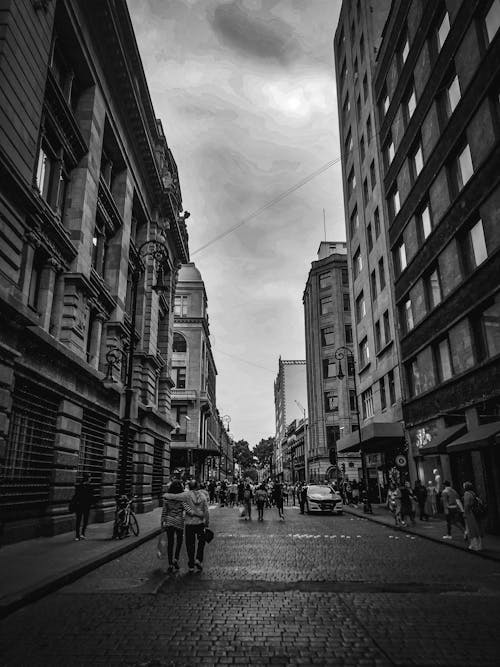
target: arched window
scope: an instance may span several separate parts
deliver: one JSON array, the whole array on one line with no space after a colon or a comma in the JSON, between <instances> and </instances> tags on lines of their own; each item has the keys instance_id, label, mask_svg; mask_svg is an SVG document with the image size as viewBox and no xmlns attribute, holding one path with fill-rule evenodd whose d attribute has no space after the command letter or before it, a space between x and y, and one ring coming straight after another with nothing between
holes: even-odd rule
<instances>
[{"instance_id":1,"label":"arched window","mask_svg":"<svg viewBox=\"0 0 500 667\"><path fill-rule=\"evenodd\" d=\"M184 353L187 351L187 347L186 340L182 335L176 332L174 333L173 344L173 352L179 352Z\"/></svg>"}]
</instances>

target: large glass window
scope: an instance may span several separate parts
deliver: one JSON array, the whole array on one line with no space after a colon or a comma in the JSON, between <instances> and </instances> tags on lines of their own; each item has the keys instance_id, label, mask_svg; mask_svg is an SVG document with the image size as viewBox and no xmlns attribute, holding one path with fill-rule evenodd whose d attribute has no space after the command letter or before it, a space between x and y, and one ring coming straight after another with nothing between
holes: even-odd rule
<instances>
[{"instance_id":1,"label":"large glass window","mask_svg":"<svg viewBox=\"0 0 500 667\"><path fill-rule=\"evenodd\" d=\"M419 216L420 226L422 236L422 240L424 240L428 237L432 230L432 224L429 204L427 204L420 212Z\"/></svg>"},{"instance_id":2,"label":"large glass window","mask_svg":"<svg viewBox=\"0 0 500 667\"><path fill-rule=\"evenodd\" d=\"M404 241L403 240L397 248L397 263L398 271L401 272L406 268L407 264L406 249Z\"/></svg>"},{"instance_id":3,"label":"large glass window","mask_svg":"<svg viewBox=\"0 0 500 667\"><path fill-rule=\"evenodd\" d=\"M364 420L371 417L374 415L373 396L372 388L371 387L362 394L362 400L363 412L362 414Z\"/></svg>"},{"instance_id":4,"label":"large glass window","mask_svg":"<svg viewBox=\"0 0 500 667\"><path fill-rule=\"evenodd\" d=\"M472 176L474 171L469 145L467 143L457 157L455 165L455 174L458 190L461 190Z\"/></svg>"},{"instance_id":5,"label":"large glass window","mask_svg":"<svg viewBox=\"0 0 500 667\"><path fill-rule=\"evenodd\" d=\"M391 332L389 314L388 310L386 310L383 314L383 320L384 332L385 344L387 345L390 340L392 340L392 336Z\"/></svg>"},{"instance_id":6,"label":"large glass window","mask_svg":"<svg viewBox=\"0 0 500 667\"><path fill-rule=\"evenodd\" d=\"M414 320L413 316L412 303L409 297L404 303L402 310L402 321L403 329L405 333L409 332L414 326Z\"/></svg>"},{"instance_id":7,"label":"large glass window","mask_svg":"<svg viewBox=\"0 0 500 667\"><path fill-rule=\"evenodd\" d=\"M174 302L174 314L178 316L185 317L188 315L189 296L180 295L175 297Z\"/></svg>"},{"instance_id":8,"label":"large glass window","mask_svg":"<svg viewBox=\"0 0 500 667\"><path fill-rule=\"evenodd\" d=\"M343 293L343 308L344 312L349 311L350 311L350 295L347 293Z\"/></svg>"},{"instance_id":9,"label":"large glass window","mask_svg":"<svg viewBox=\"0 0 500 667\"><path fill-rule=\"evenodd\" d=\"M359 226L359 219L357 209L357 207L355 207L351 215L350 221L350 225L351 237L355 235L358 230Z\"/></svg>"},{"instance_id":10,"label":"large glass window","mask_svg":"<svg viewBox=\"0 0 500 667\"><path fill-rule=\"evenodd\" d=\"M320 299L320 313L321 315L325 315L333 312L333 300L330 296L325 298Z\"/></svg>"},{"instance_id":11,"label":"large glass window","mask_svg":"<svg viewBox=\"0 0 500 667\"><path fill-rule=\"evenodd\" d=\"M443 15L437 30L437 47L438 51L440 51L445 42L450 30L450 26L449 17L448 13L445 11Z\"/></svg>"},{"instance_id":12,"label":"large glass window","mask_svg":"<svg viewBox=\"0 0 500 667\"><path fill-rule=\"evenodd\" d=\"M488 356L491 357L500 354L500 295L497 293L494 303L482 313L481 320L483 327L487 351Z\"/></svg>"},{"instance_id":13,"label":"large glass window","mask_svg":"<svg viewBox=\"0 0 500 667\"><path fill-rule=\"evenodd\" d=\"M327 359L323 359L323 377L326 378L336 377L337 373L336 372L336 363L335 359L329 358Z\"/></svg>"},{"instance_id":14,"label":"large glass window","mask_svg":"<svg viewBox=\"0 0 500 667\"><path fill-rule=\"evenodd\" d=\"M427 284L429 304L430 308L434 308L441 302L442 298L442 294L438 270L436 269L429 275Z\"/></svg>"},{"instance_id":15,"label":"large glass window","mask_svg":"<svg viewBox=\"0 0 500 667\"><path fill-rule=\"evenodd\" d=\"M346 345L351 345L353 341L352 330L352 326L350 325L345 325L344 329L345 335L345 341Z\"/></svg>"},{"instance_id":16,"label":"large glass window","mask_svg":"<svg viewBox=\"0 0 500 667\"><path fill-rule=\"evenodd\" d=\"M412 174L414 179L416 179L420 173L423 167L424 162L423 161L423 154L421 145L418 143L411 158L412 170Z\"/></svg>"},{"instance_id":17,"label":"large glass window","mask_svg":"<svg viewBox=\"0 0 500 667\"><path fill-rule=\"evenodd\" d=\"M363 267L361 253L360 254L360 249L358 248L355 253L353 257L353 266L354 278L356 279L359 275L361 272Z\"/></svg>"},{"instance_id":18,"label":"large glass window","mask_svg":"<svg viewBox=\"0 0 500 667\"><path fill-rule=\"evenodd\" d=\"M458 104L461 98L461 93L459 81L458 77L455 73L446 87L444 99L445 110L447 117L450 117L454 110Z\"/></svg>"},{"instance_id":19,"label":"large glass window","mask_svg":"<svg viewBox=\"0 0 500 667\"><path fill-rule=\"evenodd\" d=\"M182 389L186 387L186 366L178 367L174 366L172 369L172 378L175 384L176 388Z\"/></svg>"},{"instance_id":20,"label":"large glass window","mask_svg":"<svg viewBox=\"0 0 500 667\"><path fill-rule=\"evenodd\" d=\"M321 342L322 346L334 345L335 343L334 329L333 325L328 327L321 328Z\"/></svg>"},{"instance_id":21,"label":"large glass window","mask_svg":"<svg viewBox=\"0 0 500 667\"><path fill-rule=\"evenodd\" d=\"M370 276L371 297L373 302L376 300L377 296L377 289L376 272L377 271L373 270L370 275Z\"/></svg>"},{"instance_id":22,"label":"large glass window","mask_svg":"<svg viewBox=\"0 0 500 667\"><path fill-rule=\"evenodd\" d=\"M366 305L364 295L362 291L358 296L356 300L356 317L358 322L362 320L362 319L366 314Z\"/></svg>"},{"instance_id":23,"label":"large glass window","mask_svg":"<svg viewBox=\"0 0 500 667\"><path fill-rule=\"evenodd\" d=\"M370 360L369 345L366 337L359 343L359 353L360 367L362 368L368 364Z\"/></svg>"},{"instance_id":24,"label":"large glass window","mask_svg":"<svg viewBox=\"0 0 500 667\"><path fill-rule=\"evenodd\" d=\"M320 290L323 290L327 288L331 285L331 274L330 272L326 272L319 275L319 286Z\"/></svg>"},{"instance_id":25,"label":"large glass window","mask_svg":"<svg viewBox=\"0 0 500 667\"><path fill-rule=\"evenodd\" d=\"M450 354L448 339L447 338L439 342L437 347L437 351L438 369L440 380L444 381L452 377L451 357Z\"/></svg>"},{"instance_id":26,"label":"large glass window","mask_svg":"<svg viewBox=\"0 0 500 667\"><path fill-rule=\"evenodd\" d=\"M470 368L474 365L474 358L472 340L468 320L464 319L449 330L449 338L452 360L452 367L456 373L460 373Z\"/></svg>"},{"instance_id":27,"label":"large glass window","mask_svg":"<svg viewBox=\"0 0 500 667\"><path fill-rule=\"evenodd\" d=\"M379 237L381 229L380 224L380 216L378 207L377 207L374 212L374 218L375 236L376 240Z\"/></svg>"},{"instance_id":28,"label":"large glass window","mask_svg":"<svg viewBox=\"0 0 500 667\"><path fill-rule=\"evenodd\" d=\"M338 396L336 392L332 391L324 392L325 410L327 412L338 412Z\"/></svg>"},{"instance_id":29,"label":"large glass window","mask_svg":"<svg viewBox=\"0 0 500 667\"><path fill-rule=\"evenodd\" d=\"M404 105L406 120L407 124L410 121L416 108L416 95L415 90L412 83L411 87L407 93L406 100Z\"/></svg>"},{"instance_id":30,"label":"large glass window","mask_svg":"<svg viewBox=\"0 0 500 667\"><path fill-rule=\"evenodd\" d=\"M180 334L174 331L173 340L173 352L184 353L187 351L187 346L186 339Z\"/></svg>"},{"instance_id":31,"label":"large glass window","mask_svg":"<svg viewBox=\"0 0 500 667\"><path fill-rule=\"evenodd\" d=\"M487 259L488 255L485 240L482 220L480 220L470 229L470 235L472 250L475 266L478 266Z\"/></svg>"},{"instance_id":32,"label":"large glass window","mask_svg":"<svg viewBox=\"0 0 500 667\"><path fill-rule=\"evenodd\" d=\"M500 26L500 0L493 0L489 9L485 17L485 24L488 41L491 42L497 33Z\"/></svg>"}]
</instances>

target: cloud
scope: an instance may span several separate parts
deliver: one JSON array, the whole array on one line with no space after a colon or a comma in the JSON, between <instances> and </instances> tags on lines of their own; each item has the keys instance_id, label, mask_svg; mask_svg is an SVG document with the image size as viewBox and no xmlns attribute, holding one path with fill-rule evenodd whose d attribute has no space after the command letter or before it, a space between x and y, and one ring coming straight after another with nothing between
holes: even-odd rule
<instances>
[{"instance_id":1,"label":"cloud","mask_svg":"<svg viewBox=\"0 0 500 667\"><path fill-rule=\"evenodd\" d=\"M235 1L218 5L214 10L211 22L214 31L221 41L237 52L253 59L275 61L284 66L288 66L294 59L299 51L299 45L292 27L280 18L269 13L264 18L261 11L258 17L245 11L240 2Z\"/></svg>"}]
</instances>

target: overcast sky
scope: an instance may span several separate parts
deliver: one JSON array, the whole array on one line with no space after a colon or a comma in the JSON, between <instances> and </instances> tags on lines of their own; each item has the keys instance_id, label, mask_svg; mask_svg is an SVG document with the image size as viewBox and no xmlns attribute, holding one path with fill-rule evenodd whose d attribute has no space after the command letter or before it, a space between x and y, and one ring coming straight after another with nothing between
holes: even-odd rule
<instances>
[{"instance_id":1,"label":"overcast sky","mask_svg":"<svg viewBox=\"0 0 500 667\"><path fill-rule=\"evenodd\" d=\"M325 208L327 240L345 240L340 164L336 163L253 218L249 216L340 157L333 57L333 38L340 8L340 0L128 0L131 14L156 114L162 121L169 145L178 165L184 208L192 213L188 221L191 257L202 273L207 292L213 350L218 371L216 400L221 414L231 416L230 430L236 439L246 438L252 446L262 438L275 434L273 386L279 359L305 359L302 295L310 266L324 237L322 212ZM212 243L215 239L240 223L240 228Z\"/></svg>"}]
</instances>

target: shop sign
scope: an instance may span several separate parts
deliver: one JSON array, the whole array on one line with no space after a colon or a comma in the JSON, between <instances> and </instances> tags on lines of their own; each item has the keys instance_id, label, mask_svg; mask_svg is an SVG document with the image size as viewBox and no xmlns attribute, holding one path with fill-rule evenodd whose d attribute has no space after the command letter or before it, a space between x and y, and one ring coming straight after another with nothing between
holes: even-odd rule
<instances>
[{"instance_id":1,"label":"shop sign","mask_svg":"<svg viewBox=\"0 0 500 667\"><path fill-rule=\"evenodd\" d=\"M432 436L430 432L424 428L421 428L416 431L415 440L415 444L418 449L420 449L424 447L430 443L432 439Z\"/></svg>"},{"instance_id":2,"label":"shop sign","mask_svg":"<svg viewBox=\"0 0 500 667\"><path fill-rule=\"evenodd\" d=\"M367 467L377 467L382 465L382 455L381 453L378 453L374 454L366 454L366 463Z\"/></svg>"}]
</instances>

